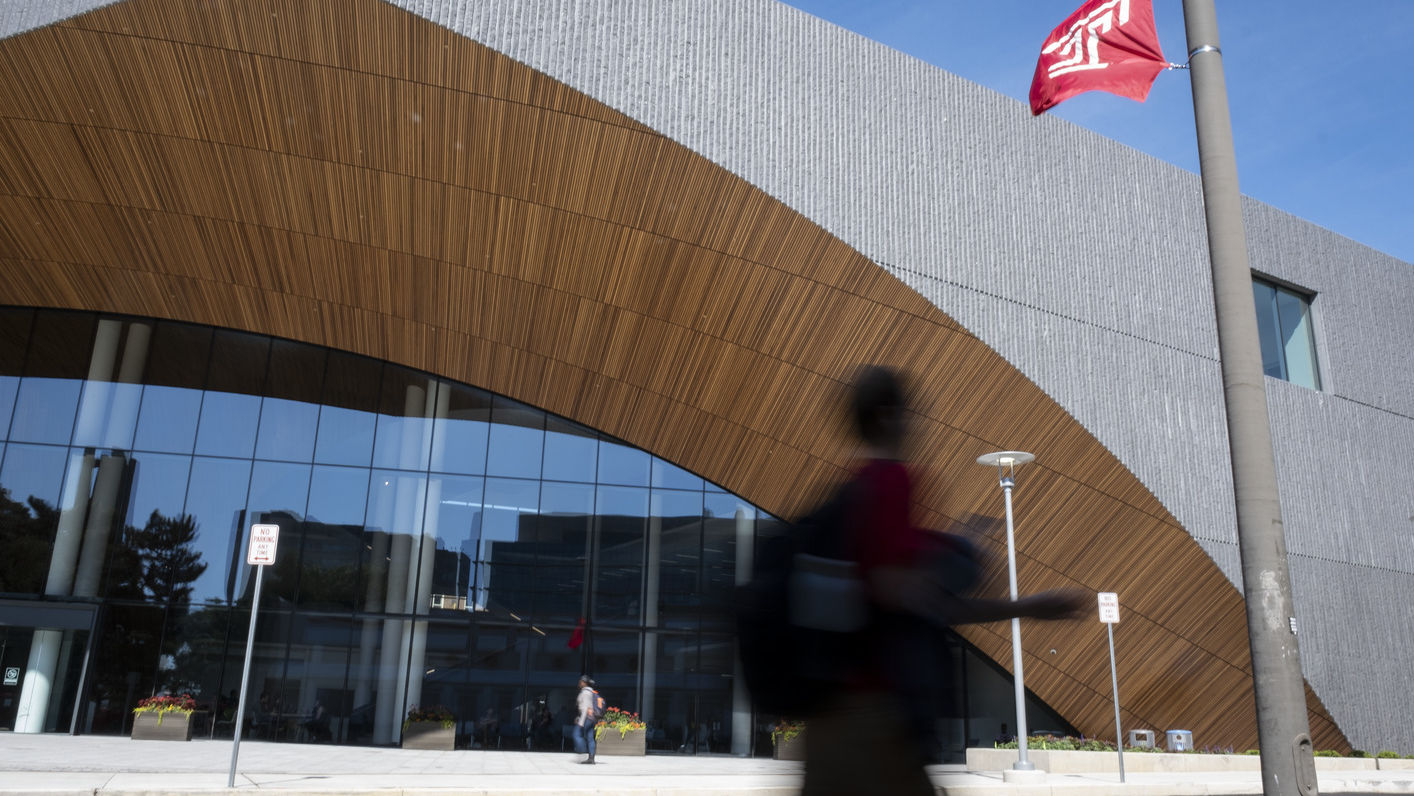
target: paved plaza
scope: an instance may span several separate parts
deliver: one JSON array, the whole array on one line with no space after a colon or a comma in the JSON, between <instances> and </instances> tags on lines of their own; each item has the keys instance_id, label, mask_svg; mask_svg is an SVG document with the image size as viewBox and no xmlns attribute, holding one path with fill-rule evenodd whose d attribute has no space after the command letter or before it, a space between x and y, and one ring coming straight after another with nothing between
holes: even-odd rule
<instances>
[{"instance_id":1,"label":"paved plaza","mask_svg":"<svg viewBox=\"0 0 1414 796\"><path fill-rule=\"evenodd\" d=\"M785 796L796 793L802 772L801 763L711 756L600 757L600 765L584 766L571 754L493 751L427 751L343 746L242 742L234 791L284 796L347 794L390 796L617 794L629 796L714 796L718 794ZM123 737L0 734L0 794L127 796L226 792L232 753L231 741L200 740L188 742L134 741ZM1029 784L1004 783L1000 772L968 772L960 765L931 768L939 792L954 796L1231 796L1261 793L1260 776L1254 772L1218 772L1194 774L1130 774L1122 785L1115 774L1046 774ZM1321 772L1321 794L1414 793L1414 771L1370 771Z\"/></svg>"}]
</instances>

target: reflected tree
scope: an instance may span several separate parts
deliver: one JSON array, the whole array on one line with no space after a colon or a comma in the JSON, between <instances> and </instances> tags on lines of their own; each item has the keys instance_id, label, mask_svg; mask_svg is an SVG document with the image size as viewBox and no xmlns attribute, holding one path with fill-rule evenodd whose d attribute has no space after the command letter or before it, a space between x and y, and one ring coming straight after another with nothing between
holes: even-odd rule
<instances>
[{"instance_id":1,"label":"reflected tree","mask_svg":"<svg viewBox=\"0 0 1414 796\"><path fill-rule=\"evenodd\" d=\"M38 594L44 589L43 579L48 567L52 532L58 523L59 510L33 495L23 502L12 499L9 491L0 485L0 551L5 551L0 557L0 593L21 594Z\"/></svg>"}]
</instances>

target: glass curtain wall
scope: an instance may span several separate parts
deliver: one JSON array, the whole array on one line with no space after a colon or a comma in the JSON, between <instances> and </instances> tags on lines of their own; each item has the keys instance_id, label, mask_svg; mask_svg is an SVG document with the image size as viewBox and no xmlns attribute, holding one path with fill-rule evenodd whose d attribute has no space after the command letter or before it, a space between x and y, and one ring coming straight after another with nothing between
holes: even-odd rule
<instances>
[{"instance_id":1,"label":"glass curtain wall","mask_svg":"<svg viewBox=\"0 0 1414 796\"><path fill-rule=\"evenodd\" d=\"M771 755L770 730L778 717L754 714L735 655L729 595L750 573L756 541L784 528L751 505L668 462L590 429L483 390L349 354L255 335L178 323L57 311L0 308L0 585L0 659L23 676L0 687L0 727L29 732L128 733L137 700L159 693L191 693L202 707L198 730L211 738L233 735L254 578L244 558L252 523L279 525L279 554L264 576L243 736L280 741L396 745L409 708L444 706L455 716L458 748L568 750L578 676L591 674L609 703L645 718L651 752ZM990 738L1007 714L1011 690L1004 673L952 636L946 675L960 690L947 711L943 759L958 759L964 741Z\"/></svg>"},{"instance_id":2,"label":"glass curtain wall","mask_svg":"<svg viewBox=\"0 0 1414 796\"><path fill-rule=\"evenodd\" d=\"M71 312L0 308L0 549L0 598L93 606L95 629L10 627L5 664L21 666L24 681L5 694L16 708L0 719L18 730L126 734L137 700L160 692L190 692L204 710L202 733L231 736L253 593L253 570L244 561L251 523L280 525L279 555L265 573L246 714L250 738L396 745L409 708L442 705L453 711L460 748L563 749L580 673L594 675L610 704L638 712L650 723L650 746L658 751L749 753L754 728L749 700L736 686L728 594L748 567L758 522L770 522L756 508L666 461L561 418L488 392L366 358L261 336L176 323Z\"/></svg>"}]
</instances>

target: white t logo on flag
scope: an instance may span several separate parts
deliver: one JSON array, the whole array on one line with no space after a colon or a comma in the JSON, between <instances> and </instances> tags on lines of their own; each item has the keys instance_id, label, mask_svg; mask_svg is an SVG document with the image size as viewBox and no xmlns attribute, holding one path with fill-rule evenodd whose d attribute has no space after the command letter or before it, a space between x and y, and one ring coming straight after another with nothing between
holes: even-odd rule
<instances>
[{"instance_id":1,"label":"white t logo on flag","mask_svg":"<svg viewBox=\"0 0 1414 796\"><path fill-rule=\"evenodd\" d=\"M1101 90L1143 101L1156 77L1169 64L1163 57L1153 19L1152 0L1088 0L1052 31L1043 43L1034 74L1030 94L1032 114L1039 114L1070 97L1087 91Z\"/></svg>"},{"instance_id":2,"label":"white t logo on flag","mask_svg":"<svg viewBox=\"0 0 1414 796\"><path fill-rule=\"evenodd\" d=\"M1109 0L1075 23L1063 37L1049 44L1041 51L1045 56L1060 52L1065 58L1049 65L1048 73L1051 78L1077 71L1108 68L1109 64L1100 60L1099 47L1101 34L1108 33L1115 24L1122 26L1129 21L1130 0ZM1118 23L1115 22L1116 9L1118 13Z\"/></svg>"}]
</instances>

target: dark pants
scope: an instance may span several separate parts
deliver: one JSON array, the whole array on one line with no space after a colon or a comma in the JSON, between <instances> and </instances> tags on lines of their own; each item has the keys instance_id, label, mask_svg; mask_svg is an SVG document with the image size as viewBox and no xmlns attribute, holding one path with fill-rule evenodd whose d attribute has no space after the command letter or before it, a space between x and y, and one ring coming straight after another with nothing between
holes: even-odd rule
<instances>
[{"instance_id":1,"label":"dark pants","mask_svg":"<svg viewBox=\"0 0 1414 796\"><path fill-rule=\"evenodd\" d=\"M591 759L595 756L596 745L594 724L590 723L585 725L576 725L574 732L574 745L576 753L583 754L587 754Z\"/></svg>"}]
</instances>

